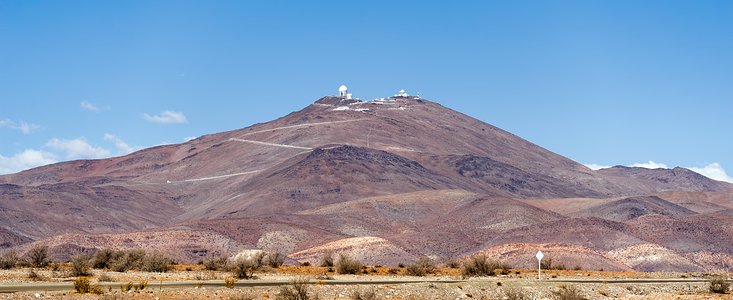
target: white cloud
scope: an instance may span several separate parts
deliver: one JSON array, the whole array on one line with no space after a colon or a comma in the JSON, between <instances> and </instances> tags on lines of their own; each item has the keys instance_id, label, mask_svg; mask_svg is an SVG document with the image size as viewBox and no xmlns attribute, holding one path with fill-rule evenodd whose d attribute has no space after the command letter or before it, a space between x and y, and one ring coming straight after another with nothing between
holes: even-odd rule
<instances>
[{"instance_id":1,"label":"white cloud","mask_svg":"<svg viewBox=\"0 0 733 300\"><path fill-rule=\"evenodd\" d=\"M94 104L86 101L82 101L79 106L83 109L96 112L100 110L100 108Z\"/></svg>"},{"instance_id":2,"label":"white cloud","mask_svg":"<svg viewBox=\"0 0 733 300\"><path fill-rule=\"evenodd\" d=\"M0 127L10 128L13 129L18 130L25 134L28 134L40 128L41 128L41 126L36 124L29 123L22 121L18 122L7 119L4 119L0 120Z\"/></svg>"},{"instance_id":3,"label":"white cloud","mask_svg":"<svg viewBox=\"0 0 733 300\"><path fill-rule=\"evenodd\" d=\"M668 169L668 167L666 164L660 163L655 162L650 160L651 161L649 161L645 163L635 163L630 166L633 167L638 167L650 169L657 169L659 168Z\"/></svg>"},{"instance_id":4,"label":"white cloud","mask_svg":"<svg viewBox=\"0 0 733 300\"><path fill-rule=\"evenodd\" d=\"M583 164L590 169L594 170L598 170L607 168L611 168L613 166L601 165L593 163L589 164Z\"/></svg>"},{"instance_id":5,"label":"white cloud","mask_svg":"<svg viewBox=\"0 0 733 300\"><path fill-rule=\"evenodd\" d=\"M97 112L105 110L110 110L110 108L109 106L101 107L93 103L86 101L82 101L81 103L80 101L80 106L82 109L94 112Z\"/></svg>"},{"instance_id":6,"label":"white cloud","mask_svg":"<svg viewBox=\"0 0 733 300\"><path fill-rule=\"evenodd\" d=\"M110 156L110 151L100 147L91 146L84 138L80 138L72 140L63 140L56 138L49 140L46 146L57 150L65 152L66 158L69 159L78 159L101 158Z\"/></svg>"},{"instance_id":7,"label":"white cloud","mask_svg":"<svg viewBox=\"0 0 733 300\"><path fill-rule=\"evenodd\" d=\"M117 148L118 153L123 155L131 153L141 148L139 147L134 147L130 146L120 138L112 134L106 133L104 135L104 140L107 141L114 143L116 148Z\"/></svg>"},{"instance_id":8,"label":"white cloud","mask_svg":"<svg viewBox=\"0 0 733 300\"><path fill-rule=\"evenodd\" d=\"M173 124L186 123L187 119L183 113L174 111L164 111L160 114L156 115L143 114L144 119L150 122L158 123L163 124Z\"/></svg>"},{"instance_id":9,"label":"white cloud","mask_svg":"<svg viewBox=\"0 0 733 300\"><path fill-rule=\"evenodd\" d=\"M183 140L183 142L187 142L195 139L197 138L192 136L190 137L185 137Z\"/></svg>"},{"instance_id":10,"label":"white cloud","mask_svg":"<svg viewBox=\"0 0 733 300\"><path fill-rule=\"evenodd\" d=\"M57 162L55 155L51 153L43 151L28 149L11 157L7 157L0 155L0 174L9 174L32 168Z\"/></svg>"},{"instance_id":11,"label":"white cloud","mask_svg":"<svg viewBox=\"0 0 733 300\"><path fill-rule=\"evenodd\" d=\"M719 163L711 163L701 168L693 167L689 167L688 169L707 177L715 180L728 182L733 183L733 177L730 177Z\"/></svg>"}]
</instances>

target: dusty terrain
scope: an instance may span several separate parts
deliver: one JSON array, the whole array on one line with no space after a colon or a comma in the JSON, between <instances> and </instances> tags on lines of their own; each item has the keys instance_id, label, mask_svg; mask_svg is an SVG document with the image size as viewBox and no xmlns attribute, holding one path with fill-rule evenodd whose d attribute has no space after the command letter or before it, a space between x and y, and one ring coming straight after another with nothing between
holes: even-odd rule
<instances>
[{"instance_id":1,"label":"dusty terrain","mask_svg":"<svg viewBox=\"0 0 733 300\"><path fill-rule=\"evenodd\" d=\"M709 179L686 169L651 169L618 167L595 171L498 128L419 97L397 97L367 102L328 96L282 118L241 129L202 136L186 143L153 147L124 156L107 159L65 162L0 177L0 248L12 248L22 254L33 244L48 244L54 260L63 261L78 251L91 253L102 248L153 250L163 252L183 263L253 249L285 253L293 263L311 261L326 251L351 254L371 264L408 263L424 255L440 261L485 252L513 262L519 267L531 267L528 262L539 248L554 252L561 263L587 269L697 272L733 271L733 185Z\"/></svg>"},{"instance_id":2,"label":"dusty terrain","mask_svg":"<svg viewBox=\"0 0 733 300\"><path fill-rule=\"evenodd\" d=\"M44 281L30 281L27 276L28 270L0 271L0 289L5 290L8 286L31 285L39 287L24 291L0 295L0 299L251 299L275 299L282 288L273 284L289 285L291 281L304 278L311 280L308 289L311 296L317 295L322 299L351 299L354 292L374 291L378 299L505 299L507 291L518 291L532 299L555 299L553 292L564 286L574 286L581 295L589 299L733 299L733 294L713 294L708 291L709 274L689 273L604 272L579 270L567 271L553 270L543 271L543 280L537 280L537 272L529 270L511 270L510 274L490 277L461 278L459 269L440 268L435 274L422 277L404 276L404 269L388 267L377 267L367 275L339 275L320 267L284 267L257 272L258 279L237 281L232 289L224 287L224 279L232 275L225 272L202 270L200 265L177 266L176 271L168 273L153 273L135 272L121 273L96 270L91 282L96 285L100 276L108 277L102 284L104 295L81 294L74 292L70 285L73 278L65 277L64 271L38 271ZM144 281L148 283L147 287L140 291L121 292L120 286L129 281L136 285ZM54 284L67 286L44 291L41 287ZM169 283L180 283L185 285L170 287ZM390 269L397 269L399 274L391 274ZM243 284L271 286L242 286Z\"/></svg>"}]
</instances>

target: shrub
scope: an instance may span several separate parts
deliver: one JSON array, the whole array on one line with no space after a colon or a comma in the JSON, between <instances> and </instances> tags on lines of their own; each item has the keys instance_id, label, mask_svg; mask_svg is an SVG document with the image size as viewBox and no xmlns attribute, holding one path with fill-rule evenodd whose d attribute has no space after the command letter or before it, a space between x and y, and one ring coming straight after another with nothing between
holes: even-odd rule
<instances>
[{"instance_id":1,"label":"shrub","mask_svg":"<svg viewBox=\"0 0 733 300\"><path fill-rule=\"evenodd\" d=\"M126 282L128 283L122 284L120 286L120 290L123 292L127 292L131 290L133 286L133 283L130 281Z\"/></svg>"},{"instance_id":2,"label":"shrub","mask_svg":"<svg viewBox=\"0 0 733 300\"><path fill-rule=\"evenodd\" d=\"M254 278L254 273L259 267L256 259L250 259L240 258L235 261L232 265L231 270L236 278L241 279L250 279Z\"/></svg>"},{"instance_id":3,"label":"shrub","mask_svg":"<svg viewBox=\"0 0 733 300\"><path fill-rule=\"evenodd\" d=\"M0 256L0 269L11 269L15 267L18 263L18 257L16 252L12 250L10 250L3 252Z\"/></svg>"},{"instance_id":4,"label":"shrub","mask_svg":"<svg viewBox=\"0 0 733 300\"><path fill-rule=\"evenodd\" d=\"M90 257L86 254L80 253L75 255L72 259L71 264L71 274L76 277L81 276L90 276L91 274L90 270L91 266Z\"/></svg>"},{"instance_id":5,"label":"shrub","mask_svg":"<svg viewBox=\"0 0 733 300\"><path fill-rule=\"evenodd\" d=\"M265 259L267 255L268 254L262 251L263 252L258 252L252 259L253 262L258 269L264 265L264 259Z\"/></svg>"},{"instance_id":6,"label":"shrub","mask_svg":"<svg viewBox=\"0 0 733 300\"><path fill-rule=\"evenodd\" d=\"M27 273L27 278L33 281L42 281L46 279L44 276L42 276L39 274L34 270L29 270L28 275Z\"/></svg>"},{"instance_id":7,"label":"shrub","mask_svg":"<svg viewBox=\"0 0 733 300\"><path fill-rule=\"evenodd\" d=\"M92 258L92 264L93 268L98 269L111 269L111 264L116 254L112 249L105 248L95 252Z\"/></svg>"},{"instance_id":8,"label":"shrub","mask_svg":"<svg viewBox=\"0 0 733 300\"><path fill-rule=\"evenodd\" d=\"M495 260L490 260L487 256L483 255L476 255L471 257L466 261L464 262L463 267L462 275L465 277L478 276L492 276L496 275L495 270L501 268L502 264Z\"/></svg>"},{"instance_id":9,"label":"shrub","mask_svg":"<svg viewBox=\"0 0 733 300\"><path fill-rule=\"evenodd\" d=\"M98 278L99 283L100 282L111 282L116 281L113 278L108 275L104 274L100 275Z\"/></svg>"},{"instance_id":10,"label":"shrub","mask_svg":"<svg viewBox=\"0 0 733 300\"><path fill-rule=\"evenodd\" d=\"M518 288L507 288L503 290L505 299L510 300L528 300L530 299L522 289Z\"/></svg>"},{"instance_id":11,"label":"shrub","mask_svg":"<svg viewBox=\"0 0 733 300\"><path fill-rule=\"evenodd\" d=\"M423 276L427 274L435 272L435 265L431 259L427 257L422 257L413 264L409 265L406 270L408 275L413 276Z\"/></svg>"},{"instance_id":12,"label":"shrub","mask_svg":"<svg viewBox=\"0 0 733 300\"><path fill-rule=\"evenodd\" d=\"M373 289L368 289L366 290L355 290L351 295L350 299L353 300L374 300L378 299L376 293Z\"/></svg>"},{"instance_id":13,"label":"shrub","mask_svg":"<svg viewBox=\"0 0 733 300\"><path fill-rule=\"evenodd\" d=\"M352 258L344 253L339 256L339 260L336 265L336 269L339 274L357 274L362 270L363 264L357 260Z\"/></svg>"},{"instance_id":14,"label":"shrub","mask_svg":"<svg viewBox=\"0 0 733 300\"><path fill-rule=\"evenodd\" d=\"M74 280L73 285L76 292L79 293L84 294L90 292L91 286L91 284L88 278L81 276L83 277L78 277Z\"/></svg>"},{"instance_id":15,"label":"shrub","mask_svg":"<svg viewBox=\"0 0 733 300\"><path fill-rule=\"evenodd\" d=\"M219 257L204 259L203 264L205 269L208 270L214 271L218 270L222 270L226 268L227 259L224 255Z\"/></svg>"},{"instance_id":16,"label":"shrub","mask_svg":"<svg viewBox=\"0 0 733 300\"><path fill-rule=\"evenodd\" d=\"M279 252L275 252L277 253L272 253L267 256L267 261L269 266L273 268L277 268L283 265L284 261L284 255Z\"/></svg>"},{"instance_id":17,"label":"shrub","mask_svg":"<svg viewBox=\"0 0 733 300\"><path fill-rule=\"evenodd\" d=\"M91 286L89 291L91 294L100 295L104 293L100 285L98 284L96 284Z\"/></svg>"},{"instance_id":18,"label":"shrub","mask_svg":"<svg viewBox=\"0 0 733 300\"><path fill-rule=\"evenodd\" d=\"M111 269L118 272L124 272L131 269L140 269L142 264L143 259L145 256L145 251L137 249L133 250L121 251L115 254L115 257L111 263Z\"/></svg>"},{"instance_id":19,"label":"shrub","mask_svg":"<svg viewBox=\"0 0 733 300\"><path fill-rule=\"evenodd\" d=\"M232 289L237 280L236 279L231 277L226 277L224 281L225 281L225 285L227 288Z\"/></svg>"},{"instance_id":20,"label":"shrub","mask_svg":"<svg viewBox=\"0 0 733 300\"><path fill-rule=\"evenodd\" d=\"M167 272L171 269L173 262L169 257L158 252L146 255L145 256L142 263L142 271L151 272Z\"/></svg>"},{"instance_id":21,"label":"shrub","mask_svg":"<svg viewBox=\"0 0 733 300\"><path fill-rule=\"evenodd\" d=\"M323 267L334 267L333 252L329 252L331 251L324 253L322 257L321 258L320 266Z\"/></svg>"},{"instance_id":22,"label":"shrub","mask_svg":"<svg viewBox=\"0 0 733 300\"><path fill-rule=\"evenodd\" d=\"M586 300L588 299L581 294L579 289L574 286L570 286L562 285L559 290L551 292L555 299L562 300Z\"/></svg>"},{"instance_id":23,"label":"shrub","mask_svg":"<svg viewBox=\"0 0 733 300\"><path fill-rule=\"evenodd\" d=\"M460 267L461 266L460 263L457 259L453 258L448 258L444 263L444 265L445 267L455 269Z\"/></svg>"},{"instance_id":24,"label":"shrub","mask_svg":"<svg viewBox=\"0 0 733 300\"><path fill-rule=\"evenodd\" d=\"M731 283L727 282L726 278L722 276L719 276L712 278L709 283L709 289L711 293L725 294L729 290L730 284Z\"/></svg>"},{"instance_id":25,"label":"shrub","mask_svg":"<svg viewBox=\"0 0 733 300\"><path fill-rule=\"evenodd\" d=\"M38 268L47 266L49 262L48 257L48 246L44 244L36 244L28 251L27 256L32 267Z\"/></svg>"},{"instance_id":26,"label":"shrub","mask_svg":"<svg viewBox=\"0 0 733 300\"><path fill-rule=\"evenodd\" d=\"M281 287L280 291L276 298L278 300L302 300L317 299L320 298L316 295L314 296L309 293L308 284L309 280L306 278L300 278L292 281L290 285Z\"/></svg>"}]
</instances>

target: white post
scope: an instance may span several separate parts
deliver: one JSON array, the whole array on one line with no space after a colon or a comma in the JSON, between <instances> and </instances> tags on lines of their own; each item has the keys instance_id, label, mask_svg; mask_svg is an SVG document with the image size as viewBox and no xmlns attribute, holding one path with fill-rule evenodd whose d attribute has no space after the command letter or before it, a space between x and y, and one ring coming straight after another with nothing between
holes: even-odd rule
<instances>
[{"instance_id":1,"label":"white post","mask_svg":"<svg viewBox=\"0 0 733 300\"><path fill-rule=\"evenodd\" d=\"M537 252L536 257L538 261L538 280L541 280L541 260L544 256L544 255L541 250Z\"/></svg>"}]
</instances>

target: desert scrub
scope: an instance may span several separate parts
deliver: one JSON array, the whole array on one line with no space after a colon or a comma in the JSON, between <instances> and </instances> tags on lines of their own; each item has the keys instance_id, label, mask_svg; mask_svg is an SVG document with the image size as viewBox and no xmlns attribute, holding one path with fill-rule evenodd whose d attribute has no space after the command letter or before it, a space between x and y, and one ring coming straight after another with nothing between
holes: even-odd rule
<instances>
[{"instance_id":1,"label":"desert scrub","mask_svg":"<svg viewBox=\"0 0 733 300\"><path fill-rule=\"evenodd\" d=\"M276 298L278 300L318 300L320 296L311 294L308 287L309 281L307 278L300 278L292 281L290 285L281 287L280 291Z\"/></svg>"},{"instance_id":2,"label":"desert scrub","mask_svg":"<svg viewBox=\"0 0 733 300\"><path fill-rule=\"evenodd\" d=\"M254 272L260 268L257 259L250 259L240 258L234 261L230 267L230 269L233 274L233 276L239 279L254 279Z\"/></svg>"},{"instance_id":3,"label":"desert scrub","mask_svg":"<svg viewBox=\"0 0 733 300\"><path fill-rule=\"evenodd\" d=\"M157 272L161 273L164 272L168 272L172 268L173 262L169 257L161 253L157 252L145 255L142 262L142 266L141 270L148 272Z\"/></svg>"},{"instance_id":4,"label":"desert scrub","mask_svg":"<svg viewBox=\"0 0 733 300\"><path fill-rule=\"evenodd\" d=\"M407 275L414 276L424 276L430 274L434 272L436 268L434 262L430 258L426 257L422 257L414 263L410 265L406 268Z\"/></svg>"},{"instance_id":5,"label":"desert scrub","mask_svg":"<svg viewBox=\"0 0 733 300\"><path fill-rule=\"evenodd\" d=\"M321 258L320 266L323 267L334 267L334 265L333 252L329 252L331 251L324 253L322 257Z\"/></svg>"},{"instance_id":6,"label":"desert scrub","mask_svg":"<svg viewBox=\"0 0 733 300\"><path fill-rule=\"evenodd\" d=\"M709 291L713 293L722 294L723 294L727 293L730 287L730 283L728 282L727 281L725 277L721 276L717 276L713 278L712 278L709 283Z\"/></svg>"},{"instance_id":7,"label":"desert scrub","mask_svg":"<svg viewBox=\"0 0 733 300\"><path fill-rule=\"evenodd\" d=\"M208 258L204 260L203 261L203 265L206 270L214 271L223 270L226 268L227 262L227 257L223 256L219 256L219 257Z\"/></svg>"},{"instance_id":8,"label":"desert scrub","mask_svg":"<svg viewBox=\"0 0 733 300\"><path fill-rule=\"evenodd\" d=\"M447 258L443 264L443 265L448 268L455 269L460 268L461 265L459 261L455 258Z\"/></svg>"},{"instance_id":9,"label":"desert scrub","mask_svg":"<svg viewBox=\"0 0 733 300\"><path fill-rule=\"evenodd\" d=\"M140 269L142 264L143 259L145 256L145 252L142 250L137 249L133 250L130 250L115 252L114 257L110 263L110 269L119 272L124 272L128 270L135 269Z\"/></svg>"},{"instance_id":10,"label":"desert scrub","mask_svg":"<svg viewBox=\"0 0 733 300\"><path fill-rule=\"evenodd\" d=\"M18 257L16 252L12 250L8 250L1 253L0 258L0 269L11 269L15 267L18 263Z\"/></svg>"},{"instance_id":11,"label":"desert scrub","mask_svg":"<svg viewBox=\"0 0 733 300\"><path fill-rule=\"evenodd\" d=\"M228 277L224 279L225 283L225 286L230 289L232 289L234 286L237 280L237 279L232 277Z\"/></svg>"},{"instance_id":12,"label":"desert scrub","mask_svg":"<svg viewBox=\"0 0 733 300\"><path fill-rule=\"evenodd\" d=\"M465 277L480 276L492 276L496 275L495 270L498 269L505 269L507 270L511 267L506 264L503 264L495 260L490 259L485 255L476 255L469 258L464 262L463 267L462 275Z\"/></svg>"},{"instance_id":13,"label":"desert scrub","mask_svg":"<svg viewBox=\"0 0 733 300\"><path fill-rule=\"evenodd\" d=\"M39 268L45 267L49 264L48 253L48 246L44 244L35 244L26 254L32 267Z\"/></svg>"},{"instance_id":14,"label":"desert scrub","mask_svg":"<svg viewBox=\"0 0 733 300\"><path fill-rule=\"evenodd\" d=\"M357 274L362 270L363 265L360 261L356 260L345 254L340 254L338 262L336 265L336 269L339 274Z\"/></svg>"},{"instance_id":15,"label":"desert scrub","mask_svg":"<svg viewBox=\"0 0 733 300\"><path fill-rule=\"evenodd\" d=\"M76 292L79 293L84 294L90 292L91 288L91 284L89 279L87 277L83 276L82 277L78 277L74 280L73 285Z\"/></svg>"},{"instance_id":16,"label":"desert scrub","mask_svg":"<svg viewBox=\"0 0 733 300\"><path fill-rule=\"evenodd\" d=\"M285 256L281 253L280 252L276 252L274 253L270 253L267 257L267 261L269 266L273 268L277 268L283 265Z\"/></svg>"},{"instance_id":17,"label":"desert scrub","mask_svg":"<svg viewBox=\"0 0 733 300\"><path fill-rule=\"evenodd\" d=\"M71 275L75 277L84 276L90 276L91 272L90 270L92 265L90 259L89 255L83 253L79 253L74 256L71 261Z\"/></svg>"},{"instance_id":18,"label":"desert scrub","mask_svg":"<svg viewBox=\"0 0 733 300\"><path fill-rule=\"evenodd\" d=\"M350 299L353 300L377 300L378 298L375 291L374 290L370 288L371 289L361 290L356 290L351 294Z\"/></svg>"},{"instance_id":19,"label":"desert scrub","mask_svg":"<svg viewBox=\"0 0 733 300\"><path fill-rule=\"evenodd\" d=\"M111 264L116 254L115 250L110 249L107 248L96 251L93 255L92 258L92 267L96 269L111 269Z\"/></svg>"},{"instance_id":20,"label":"desert scrub","mask_svg":"<svg viewBox=\"0 0 733 300\"><path fill-rule=\"evenodd\" d=\"M561 285L558 290L552 292L554 299L561 300L587 300L587 298L581 294L580 290L577 287L570 285L571 286Z\"/></svg>"},{"instance_id":21,"label":"desert scrub","mask_svg":"<svg viewBox=\"0 0 733 300\"><path fill-rule=\"evenodd\" d=\"M507 288L503 289L504 299L511 300L528 300L531 298L520 288L513 287L511 288Z\"/></svg>"}]
</instances>

